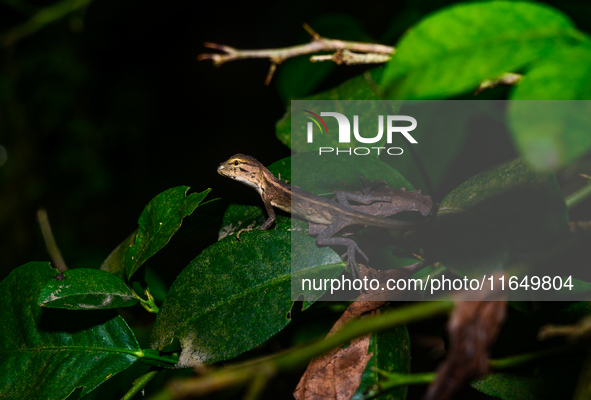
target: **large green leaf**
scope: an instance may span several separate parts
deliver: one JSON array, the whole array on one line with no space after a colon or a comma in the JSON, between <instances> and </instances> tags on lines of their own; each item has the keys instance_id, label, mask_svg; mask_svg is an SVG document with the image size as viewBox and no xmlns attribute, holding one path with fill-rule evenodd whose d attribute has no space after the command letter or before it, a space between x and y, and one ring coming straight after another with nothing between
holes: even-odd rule
<instances>
[{"instance_id":1,"label":"large green leaf","mask_svg":"<svg viewBox=\"0 0 591 400\"><path fill-rule=\"evenodd\" d=\"M161 349L172 341L174 337L178 337L183 348L178 366L183 367L229 359L258 345L285 327L289 322L288 314L292 306L291 245L290 232L254 230L243 234L238 242L234 236L229 236L208 247L187 266L172 285L155 323L152 336L152 347ZM291 233L299 236L300 249L306 253L306 257L298 257L305 265L296 266L297 270L307 271L316 267L318 277L330 278L339 275L345 267L339 257L328 248L317 248L314 239L298 233ZM316 297L319 293L305 293L305 298Z\"/></svg>"},{"instance_id":2,"label":"large green leaf","mask_svg":"<svg viewBox=\"0 0 591 400\"><path fill-rule=\"evenodd\" d=\"M506 72L518 70L527 64L539 59L557 47L573 44L582 38L582 34L575 29L572 22L559 11L548 6L531 2L507 1L488 1L453 5L427 17L407 31L398 44L396 54L386 66L380 88L386 97L392 99L415 99L444 98L470 91L474 91L482 80L497 77Z\"/></svg>"},{"instance_id":3,"label":"large green leaf","mask_svg":"<svg viewBox=\"0 0 591 400\"><path fill-rule=\"evenodd\" d=\"M293 131L305 132L308 118L301 118L296 121L297 125L292 125L292 114L298 115L302 114L304 109L309 107L312 101L325 100L331 100L323 105L330 104L330 108L325 108L315 111L337 111L349 115L355 114L359 104L346 101L351 100L380 100L377 92L377 82L381 75L381 70L374 69L347 81L337 87L312 96L306 97L307 102L294 102L288 107L284 116L276 123L276 135L281 142L296 152L311 151L311 144L307 143L305 134L294 136ZM315 135L313 144L315 148L322 146L339 147L338 135L334 134L328 135ZM364 112L372 109L378 114L386 114L386 109L378 102L372 102ZM331 118L325 118L329 132L333 131L338 132L336 121ZM367 128L372 132L377 129L377 117L374 124L373 118ZM400 105L393 107L396 112ZM319 108L324 103L318 102ZM342 149L344 144L339 144ZM292 106L296 107L292 111Z\"/></svg>"},{"instance_id":4,"label":"large green leaf","mask_svg":"<svg viewBox=\"0 0 591 400\"><path fill-rule=\"evenodd\" d=\"M291 157L291 177L294 184L307 191L322 196L332 196L336 190L354 192L362 189L361 176L369 183L380 180L386 180L390 187L403 188L413 191L413 186L403 176L390 166L376 158L370 157L337 156L328 154L320 156L312 152L296 154Z\"/></svg>"},{"instance_id":5,"label":"large green leaf","mask_svg":"<svg viewBox=\"0 0 591 400\"><path fill-rule=\"evenodd\" d=\"M399 172L417 187L424 190L433 189L435 193L424 193L434 195L449 176L448 173L458 158L466 143L469 135L489 134L489 132L482 133L481 125L492 119L504 119L504 111L498 102L462 100L446 101L404 101L399 114L413 116L418 122L416 129L412 131L412 136L419 142L412 146L401 156L393 157L383 153L380 158ZM471 136L472 139L479 136ZM478 124L473 123L478 120Z\"/></svg>"},{"instance_id":6,"label":"large green leaf","mask_svg":"<svg viewBox=\"0 0 591 400\"><path fill-rule=\"evenodd\" d=\"M39 305L50 308L60 308L72 310L107 309L132 306L140 301L122 280L109 272L92 269L76 269L66 271L50 279L42 289L38 301Z\"/></svg>"},{"instance_id":7,"label":"large green leaf","mask_svg":"<svg viewBox=\"0 0 591 400\"><path fill-rule=\"evenodd\" d=\"M83 387L82 396L115 374L129 367L143 354L133 334L123 319L112 310L84 311L71 311L41 308L37 303L40 291L47 281L58 273L46 263L34 262L18 268L0 283L0 301L3 305L0 311L0 336L2 340L0 346L0 392L4 399L65 399L76 387Z\"/></svg>"},{"instance_id":8,"label":"large green leaf","mask_svg":"<svg viewBox=\"0 0 591 400\"><path fill-rule=\"evenodd\" d=\"M532 171L521 159L515 159L490 170L478 174L468 180L445 197L440 206L435 220L428 232L428 240L425 245L427 258L441 261L448 267L464 274L487 272L503 268L508 263L546 249L564 234L568 232L568 219L566 206L554 175Z\"/></svg>"},{"instance_id":9,"label":"large green leaf","mask_svg":"<svg viewBox=\"0 0 591 400\"><path fill-rule=\"evenodd\" d=\"M181 225L184 218L192 213L205 197L211 189L206 190L200 193L193 193L187 196L188 186L179 186L165 191L156 196L144 209L139 219L139 231L131 235L109 255L101 267L101 269L109 272L122 279L129 280L134 273L151 257L164 247Z\"/></svg>"},{"instance_id":10,"label":"large green leaf","mask_svg":"<svg viewBox=\"0 0 591 400\"><path fill-rule=\"evenodd\" d=\"M591 45L586 45L562 50L549 59L530 70L523 81L515 90L512 96L512 100L557 100L555 101L513 101L509 103L509 118L516 147L527 161L539 170L558 170L591 151L591 102L578 100L591 100Z\"/></svg>"},{"instance_id":11,"label":"large green leaf","mask_svg":"<svg viewBox=\"0 0 591 400\"><path fill-rule=\"evenodd\" d=\"M306 55L287 60L279 66L275 79L277 90L281 98L286 102L292 99L301 98L308 95L336 68L336 64L332 62L310 62L310 55ZM360 21L350 15L342 14L328 14L306 21L320 36L327 38L333 38L341 40L375 42L365 31ZM302 30L299 42L311 41L310 35Z\"/></svg>"},{"instance_id":12,"label":"large green leaf","mask_svg":"<svg viewBox=\"0 0 591 400\"><path fill-rule=\"evenodd\" d=\"M371 337L368 352L373 353L373 357L370 360L362 376L361 385L351 400L360 400L364 399L363 394L371 394L382 377L375 369L388 372L406 374L410 373L410 340L408 331L405 325L401 325L394 328L376 333ZM407 392L407 386L401 386L376 397L381 400L405 400Z\"/></svg>"}]
</instances>

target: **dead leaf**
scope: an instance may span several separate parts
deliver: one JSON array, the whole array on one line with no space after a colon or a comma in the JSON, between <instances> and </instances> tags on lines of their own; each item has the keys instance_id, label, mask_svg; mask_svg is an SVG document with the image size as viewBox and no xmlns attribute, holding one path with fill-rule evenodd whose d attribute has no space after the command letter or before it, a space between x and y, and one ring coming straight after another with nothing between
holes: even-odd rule
<instances>
[{"instance_id":1,"label":"dead leaf","mask_svg":"<svg viewBox=\"0 0 591 400\"><path fill-rule=\"evenodd\" d=\"M362 375L366 366L373 354L368 352L369 342L371 333L351 341L347 348L336 348L311 360L307 368L293 394L296 400L348 400L353 396L360 384ZM379 312L378 308L386 303L383 301L356 301L350 305L328 333L327 337L332 336L341 329L343 325L361 316L369 316Z\"/></svg>"},{"instance_id":2,"label":"dead leaf","mask_svg":"<svg viewBox=\"0 0 591 400\"><path fill-rule=\"evenodd\" d=\"M496 340L506 316L506 303L499 292L481 291L481 299L496 299L501 301L463 301L464 297L474 299L474 292L470 293L461 292L457 298L456 305L448 323L449 341L449 351L447 357L439 368L436 380L430 385L424 400L441 400L450 399L464 384L473 379L486 375L489 371L488 363L490 348Z\"/></svg>"}]
</instances>

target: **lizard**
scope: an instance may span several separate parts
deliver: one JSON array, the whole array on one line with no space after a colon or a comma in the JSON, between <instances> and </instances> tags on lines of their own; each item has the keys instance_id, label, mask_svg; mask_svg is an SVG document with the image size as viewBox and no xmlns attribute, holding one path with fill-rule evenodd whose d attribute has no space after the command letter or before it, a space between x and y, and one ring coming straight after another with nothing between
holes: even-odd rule
<instances>
[{"instance_id":1,"label":"lizard","mask_svg":"<svg viewBox=\"0 0 591 400\"><path fill-rule=\"evenodd\" d=\"M217 171L220 175L236 180L255 189L261 195L268 217L259 229L266 230L272 226L276 217L274 207L290 213L308 221L311 227L319 225L326 226L320 231L316 230L316 246L342 245L347 247L347 252L340 257L347 258L346 267L350 270L354 278L361 277L356 261L357 252L368 262L367 257L353 240L345 237L331 237L346 227L353 225L361 225L408 231L416 228L423 223L403 221L385 218L358 211L352 208L348 200L364 204L370 204L377 201L392 202L392 198L386 196L376 197L372 195L357 194L340 191L335 192L336 202L303 190L296 186L292 186L278 179L261 163L252 156L237 154L220 164Z\"/></svg>"}]
</instances>

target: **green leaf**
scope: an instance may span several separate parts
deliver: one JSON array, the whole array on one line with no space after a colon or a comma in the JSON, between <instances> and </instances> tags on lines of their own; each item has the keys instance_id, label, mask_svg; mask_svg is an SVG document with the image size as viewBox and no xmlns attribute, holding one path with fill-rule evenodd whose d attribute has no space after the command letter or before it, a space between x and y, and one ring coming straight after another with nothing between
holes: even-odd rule
<instances>
[{"instance_id":1,"label":"green leaf","mask_svg":"<svg viewBox=\"0 0 591 400\"><path fill-rule=\"evenodd\" d=\"M278 231L272 232L255 230L243 234L238 242L235 237L226 237L206 249L184 269L173 284L155 322L152 337L152 348L162 348L178 337L183 348L178 366L183 367L228 359L255 347L285 327L289 322L288 315L292 306L291 246L290 233ZM316 268L319 276L332 277L340 275L344 266L337 254L327 248L317 248L313 238L297 233L291 233L299 236L296 247L306 252L306 257L297 257L308 265L297 265L296 268L309 273L309 269ZM308 298L315 293L305 293Z\"/></svg>"},{"instance_id":2,"label":"green leaf","mask_svg":"<svg viewBox=\"0 0 591 400\"><path fill-rule=\"evenodd\" d=\"M376 93L377 87L377 81L381 75L380 69L374 69L347 81L333 89L305 98L306 102L292 102L282 119L276 123L276 135L281 142L296 152L311 151L310 145L306 140L305 134L292 137L292 131L305 132L308 119L300 118L296 127L292 126L291 114L303 112L302 107L309 107L310 101L321 100L332 100L330 109L325 108L321 111L329 111L333 108L338 109L342 113L347 113L346 109L355 112L361 103L353 103L341 102L341 100L380 100ZM324 134L315 136L314 148L321 146L339 147L338 134L328 135ZM368 109L380 111L373 111L374 114L384 114L385 110L379 102L372 102L364 112L372 112ZM328 130L338 132L336 121L331 118L326 119ZM367 129L372 132L377 129L377 116L375 121L371 120L375 125L369 124ZM326 103L318 102L319 106L328 107ZM395 105L393 109L398 110L399 105ZM300 107L292 111L293 106Z\"/></svg>"},{"instance_id":3,"label":"green leaf","mask_svg":"<svg viewBox=\"0 0 591 400\"><path fill-rule=\"evenodd\" d=\"M573 357L543 362L539 362L529 368L525 368L504 372L495 372L483 378L471 382L471 386L480 392L505 400L548 400L572 398L580 366L580 359Z\"/></svg>"},{"instance_id":4,"label":"green leaf","mask_svg":"<svg viewBox=\"0 0 591 400\"><path fill-rule=\"evenodd\" d=\"M553 57L538 65L526 74L526 78L517 87L512 95L512 100L558 100L556 101L513 101L509 103L508 117L517 149L534 168L546 171L553 171L568 165L589 152L591 148L591 137L589 133L591 125L591 102L575 100L591 100L591 46L587 45L561 50Z\"/></svg>"},{"instance_id":5,"label":"green leaf","mask_svg":"<svg viewBox=\"0 0 591 400\"><path fill-rule=\"evenodd\" d=\"M313 152L308 152L291 156L291 172L292 182L304 190L322 196L332 196L338 190L353 192L362 189L361 176L369 183L380 180L386 180L390 187L403 188L414 190L413 186L399 173L387 164L373 157L361 157L339 156L327 154L320 156Z\"/></svg>"},{"instance_id":6,"label":"green leaf","mask_svg":"<svg viewBox=\"0 0 591 400\"><path fill-rule=\"evenodd\" d=\"M380 88L387 99L423 99L444 98L475 90L482 80L498 77L506 72L515 72L527 64L538 60L557 47L574 44L583 37L567 17L557 10L542 4L514 1L489 1L454 5L428 16L415 26L408 30L398 44L396 54L386 66Z\"/></svg>"},{"instance_id":7,"label":"green leaf","mask_svg":"<svg viewBox=\"0 0 591 400\"><path fill-rule=\"evenodd\" d=\"M405 325L401 325L389 330L381 331L371 336L368 352L373 353L373 357L370 360L363 374L359 388L351 400L360 400L364 399L363 393L372 395L375 387L382 378L379 373L374 370L374 367L382 371L405 374L410 373L410 340L408 331ZM406 400L407 386L401 386L376 397L376 399L385 400Z\"/></svg>"},{"instance_id":8,"label":"green leaf","mask_svg":"<svg viewBox=\"0 0 591 400\"><path fill-rule=\"evenodd\" d=\"M124 239L122 243L114 249L104 261L99 269L110 273L121 279L126 279L126 274L125 270L127 253L134 243L139 230L138 228L127 237Z\"/></svg>"},{"instance_id":9,"label":"green leaf","mask_svg":"<svg viewBox=\"0 0 591 400\"><path fill-rule=\"evenodd\" d=\"M514 262L518 258L545 250L564 234L568 232L568 218L566 206L555 176L551 174L533 172L521 159L515 159L490 170L478 174L468 180L453 191L441 202L436 218L428 233L428 240L425 245L426 257L439 260L447 267L465 275L472 273L501 269L510 262Z\"/></svg>"},{"instance_id":10,"label":"green leaf","mask_svg":"<svg viewBox=\"0 0 591 400\"><path fill-rule=\"evenodd\" d=\"M280 97L285 101L300 98L308 95L336 68L336 64L332 62L310 62L310 55L306 55L287 60L277 69L276 86ZM365 31L359 20L349 15L343 14L327 14L307 21L310 26L320 35L325 38L332 38L341 40L375 42ZM310 35L302 30L298 42L304 43L311 40Z\"/></svg>"},{"instance_id":11,"label":"green leaf","mask_svg":"<svg viewBox=\"0 0 591 400\"><path fill-rule=\"evenodd\" d=\"M498 103L482 101L478 102L469 100L439 101L404 101L399 114L413 116L418 122L416 129L412 131L412 136L419 142L401 156L392 157L383 152L380 158L399 172L416 187L427 191L423 194L435 195L449 176L448 173L464 148L470 132L469 128L477 118L495 118L504 119L504 110L498 109ZM434 189L434 193L427 192L430 188Z\"/></svg>"},{"instance_id":12,"label":"green leaf","mask_svg":"<svg viewBox=\"0 0 591 400\"><path fill-rule=\"evenodd\" d=\"M129 280L136 271L151 257L164 247L181 225L184 218L192 213L211 190L210 188L200 193L193 193L187 196L188 186L179 186L165 191L156 196L144 209L139 219L139 231L131 235L117 248L113 252L102 265L100 269L110 272L119 278Z\"/></svg>"},{"instance_id":13,"label":"green leaf","mask_svg":"<svg viewBox=\"0 0 591 400\"><path fill-rule=\"evenodd\" d=\"M266 221L267 217L263 208L256 206L251 206L235 204L230 204L224 214L222 225L219 232L218 241L228 236L236 235L239 230L246 229L259 229L262 224ZM291 227L291 219L277 214L275 222L269 231L290 231Z\"/></svg>"},{"instance_id":14,"label":"green leaf","mask_svg":"<svg viewBox=\"0 0 591 400\"><path fill-rule=\"evenodd\" d=\"M49 280L42 289L38 301L40 306L73 310L107 309L132 306L140 301L122 280L109 272L92 269L76 269L66 271Z\"/></svg>"},{"instance_id":15,"label":"green leaf","mask_svg":"<svg viewBox=\"0 0 591 400\"><path fill-rule=\"evenodd\" d=\"M82 311L71 311L41 308L37 303L40 291L47 281L56 275L57 271L51 268L48 263L33 262L15 269L0 285L0 302L4 305L0 310L0 336L2 340L0 346L0 391L5 399L65 399L76 387L83 387L83 396L109 378L132 365L143 354L133 334L123 319L112 310Z\"/></svg>"}]
</instances>

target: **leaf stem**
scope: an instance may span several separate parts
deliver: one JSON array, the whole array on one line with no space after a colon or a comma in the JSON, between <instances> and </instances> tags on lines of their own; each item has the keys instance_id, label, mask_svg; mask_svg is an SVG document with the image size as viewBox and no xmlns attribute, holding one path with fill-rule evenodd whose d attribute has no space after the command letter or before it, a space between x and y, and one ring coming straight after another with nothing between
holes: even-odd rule
<instances>
[{"instance_id":1,"label":"leaf stem","mask_svg":"<svg viewBox=\"0 0 591 400\"><path fill-rule=\"evenodd\" d=\"M502 370L517 367L533 361L556 355L568 354L576 348L571 345L560 346L543 350L497 359L489 359L489 366L496 370Z\"/></svg>"},{"instance_id":2,"label":"leaf stem","mask_svg":"<svg viewBox=\"0 0 591 400\"><path fill-rule=\"evenodd\" d=\"M342 344L365 334L424 319L449 312L455 304L450 301L440 301L438 302L424 302L402 307L362 321L353 321L336 334L320 341L316 341L303 347L295 348L280 354L256 359L252 361L215 370L210 373L194 378L173 381L168 386L151 398L153 400L165 400L193 396L197 396L232 387L241 386L251 383L257 373L264 371L269 377L281 371L286 371L303 366L312 358Z\"/></svg>"},{"instance_id":3,"label":"leaf stem","mask_svg":"<svg viewBox=\"0 0 591 400\"><path fill-rule=\"evenodd\" d=\"M386 378L378 383L379 389L370 393L365 399L367 400L375 398L387 391L399 386L412 385L428 384L434 381L437 375L435 372L408 374L385 371L374 368L375 371ZM564 345L548 349L497 359L491 359L487 362L491 368L495 370L503 370L518 367L531 362L556 355L561 355L571 353L577 348L570 345Z\"/></svg>"},{"instance_id":4,"label":"leaf stem","mask_svg":"<svg viewBox=\"0 0 591 400\"><path fill-rule=\"evenodd\" d=\"M565 202L569 210L584 200L591 196L591 180L589 180L587 184L566 198Z\"/></svg>"},{"instance_id":5,"label":"leaf stem","mask_svg":"<svg viewBox=\"0 0 591 400\"><path fill-rule=\"evenodd\" d=\"M134 381L132 386L128 392L120 400L130 400L152 380L161 370L153 370L149 371Z\"/></svg>"},{"instance_id":6,"label":"leaf stem","mask_svg":"<svg viewBox=\"0 0 591 400\"><path fill-rule=\"evenodd\" d=\"M170 368L177 364L179 360L178 355L174 354L168 355L161 355L157 350L149 349L143 349L143 355L140 359L140 361L149 365L156 365L162 367L166 367ZM164 365L161 364L164 363Z\"/></svg>"}]
</instances>

